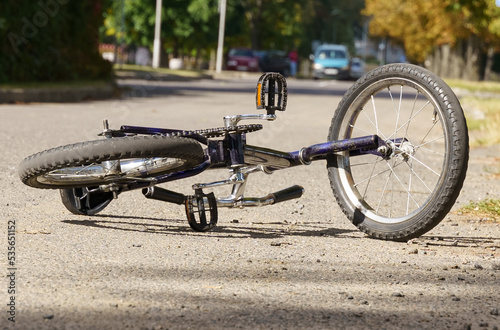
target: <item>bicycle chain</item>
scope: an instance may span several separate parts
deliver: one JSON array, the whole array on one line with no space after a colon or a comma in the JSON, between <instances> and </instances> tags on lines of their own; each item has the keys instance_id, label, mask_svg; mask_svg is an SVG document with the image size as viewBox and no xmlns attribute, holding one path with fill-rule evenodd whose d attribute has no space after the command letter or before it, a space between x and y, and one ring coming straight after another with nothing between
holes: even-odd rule
<instances>
[{"instance_id":1,"label":"bicycle chain","mask_svg":"<svg viewBox=\"0 0 500 330\"><path fill-rule=\"evenodd\" d=\"M207 138L221 137L226 134L233 133L247 133L257 131L264 127L260 124L252 124L248 125L241 125L228 128L224 127L197 130L183 131L161 134L168 137L172 136L183 137L187 137L195 135L201 135Z\"/></svg>"}]
</instances>

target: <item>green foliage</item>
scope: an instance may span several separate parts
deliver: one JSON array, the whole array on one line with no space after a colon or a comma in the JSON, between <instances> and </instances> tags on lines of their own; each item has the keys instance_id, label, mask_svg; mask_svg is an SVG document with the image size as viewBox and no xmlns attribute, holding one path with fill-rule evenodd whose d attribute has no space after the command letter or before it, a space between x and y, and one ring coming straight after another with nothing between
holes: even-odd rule
<instances>
[{"instance_id":1,"label":"green foliage","mask_svg":"<svg viewBox=\"0 0 500 330\"><path fill-rule=\"evenodd\" d=\"M500 218L500 199L486 199L475 202L471 201L468 205L464 206L461 211L464 213L468 213L475 214L480 216L484 216L484 215L492 217L495 220Z\"/></svg>"},{"instance_id":2,"label":"green foliage","mask_svg":"<svg viewBox=\"0 0 500 330\"><path fill-rule=\"evenodd\" d=\"M103 60L98 52L98 28L102 22L101 8L102 0L84 0L80 1L58 0L42 0L38 1L18 0L1 0L0 5L0 35L5 36L0 42L0 83L38 81L54 81L88 79L109 79L112 71L109 62Z\"/></svg>"},{"instance_id":3,"label":"green foliage","mask_svg":"<svg viewBox=\"0 0 500 330\"><path fill-rule=\"evenodd\" d=\"M233 47L247 47L255 49L279 49L287 51L297 47L303 56L308 56L311 51L312 40L331 43L336 42L353 46L354 28L363 22L360 12L364 5L364 0L244 0L239 1L227 0L225 35L225 49ZM177 56L179 54L199 54L200 50L207 57L210 51L217 47L217 41L219 25L218 0L164 0L162 12L162 41L164 50ZM120 40L121 30L125 30L124 42L128 45L145 46L152 49L154 35L155 1L120 0L111 2L105 12L105 24L101 32L101 39L105 40L106 36L113 36ZM122 7L125 14L122 22Z\"/></svg>"},{"instance_id":4,"label":"green foliage","mask_svg":"<svg viewBox=\"0 0 500 330\"><path fill-rule=\"evenodd\" d=\"M176 53L180 51L185 53L192 49L202 49L216 43L217 35L213 33L213 29L218 26L217 0L194 0L188 1L176 0L174 1L163 1L161 37L165 51ZM104 28L100 30L103 41L108 36L114 36L119 43L124 42L128 45L145 46L152 49L154 37L156 1L152 0L145 1L126 0L111 2L105 12Z\"/></svg>"}]
</instances>

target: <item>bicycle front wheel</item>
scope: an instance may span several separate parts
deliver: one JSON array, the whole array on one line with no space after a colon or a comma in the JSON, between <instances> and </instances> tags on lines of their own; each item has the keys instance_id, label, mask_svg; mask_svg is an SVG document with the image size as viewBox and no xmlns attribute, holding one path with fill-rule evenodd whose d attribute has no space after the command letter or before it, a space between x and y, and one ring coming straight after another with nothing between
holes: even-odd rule
<instances>
[{"instance_id":1,"label":"bicycle front wheel","mask_svg":"<svg viewBox=\"0 0 500 330\"><path fill-rule=\"evenodd\" d=\"M152 136L134 136L132 137L122 137L83 142L55 148L38 153L28 157L22 161L19 167L19 174L22 181L27 185L38 188L66 189L96 186L114 183L124 183L188 169L203 162L204 153L200 144L194 140L180 137Z\"/></svg>"},{"instance_id":2,"label":"bicycle front wheel","mask_svg":"<svg viewBox=\"0 0 500 330\"><path fill-rule=\"evenodd\" d=\"M421 67L403 64L394 64L378 68L365 75L352 86L341 101L335 113L329 132L329 141L376 134L385 142L378 155L370 154L355 156L345 152L330 156L328 160L328 171L332 189L341 209L357 227L371 237L388 240L405 241L428 232L444 218L454 204L464 181L468 162L468 136L466 123L460 103L451 89L437 76Z\"/></svg>"}]
</instances>

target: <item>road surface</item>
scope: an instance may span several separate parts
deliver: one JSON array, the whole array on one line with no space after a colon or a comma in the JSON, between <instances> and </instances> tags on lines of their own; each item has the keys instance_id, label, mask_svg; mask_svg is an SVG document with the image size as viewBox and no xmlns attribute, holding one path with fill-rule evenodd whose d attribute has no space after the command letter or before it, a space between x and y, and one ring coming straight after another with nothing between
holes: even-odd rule
<instances>
[{"instance_id":1,"label":"road surface","mask_svg":"<svg viewBox=\"0 0 500 330\"><path fill-rule=\"evenodd\" d=\"M334 201L323 162L278 172L272 175L256 174L249 178L247 194L259 196L296 184L305 187L305 195L300 199L267 207L238 210L221 209L217 229L206 233L195 233L188 227L182 207L145 199L139 191L121 195L98 216L78 216L71 214L63 207L57 191L37 190L23 185L17 176L17 166L24 157L47 148L96 138L106 117L114 128L123 124L188 129L221 127L224 114L254 113L254 80L218 80L185 82L131 81L124 82L129 88L124 99L70 104L33 104L1 105L2 130L0 136L3 155L0 159L0 211L2 216L1 261L2 271L8 274L1 283L0 296L4 312L0 317L1 328L14 328L13 317L16 329L209 329L233 328L254 329L445 329L498 329L500 325L500 226L488 217L460 214L460 207L472 200L500 197L498 146L472 150L469 170L463 191L451 213L431 232L406 244L368 239L346 219ZM265 123L264 131L248 134L249 143L287 150L297 150L304 146L325 141L332 114L350 82L290 80L289 108L274 123ZM168 184L167 188L189 194L193 183L226 179L227 172L212 171L196 177ZM8 239L15 240L15 263L8 264ZM229 194L228 190L220 189L217 194Z\"/></svg>"}]
</instances>

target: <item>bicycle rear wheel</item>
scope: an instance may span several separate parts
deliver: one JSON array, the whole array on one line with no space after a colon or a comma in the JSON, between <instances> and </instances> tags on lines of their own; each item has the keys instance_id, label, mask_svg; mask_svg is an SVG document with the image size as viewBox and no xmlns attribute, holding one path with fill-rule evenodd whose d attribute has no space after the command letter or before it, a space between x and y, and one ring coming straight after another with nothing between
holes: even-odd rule
<instances>
[{"instance_id":1,"label":"bicycle rear wheel","mask_svg":"<svg viewBox=\"0 0 500 330\"><path fill-rule=\"evenodd\" d=\"M37 188L62 189L98 186L113 183L124 183L178 171L190 168L203 162L204 154L201 145L192 139L177 137L153 136L136 136L132 137L122 137L83 142L64 146L44 151L28 157L22 161L19 167L19 174L21 179L25 184Z\"/></svg>"},{"instance_id":2,"label":"bicycle rear wheel","mask_svg":"<svg viewBox=\"0 0 500 330\"><path fill-rule=\"evenodd\" d=\"M436 75L418 66L399 64L385 66L371 71L355 83L344 96L333 117L328 139L332 141L376 134L388 145L379 150L384 156L369 154L352 157L348 151L330 156L327 163L329 177L334 194L342 210L357 227L371 237L388 240L403 241L420 236L434 227L445 217L455 202L465 178L468 158L468 136L466 123L460 103L451 89Z\"/></svg>"}]
</instances>

